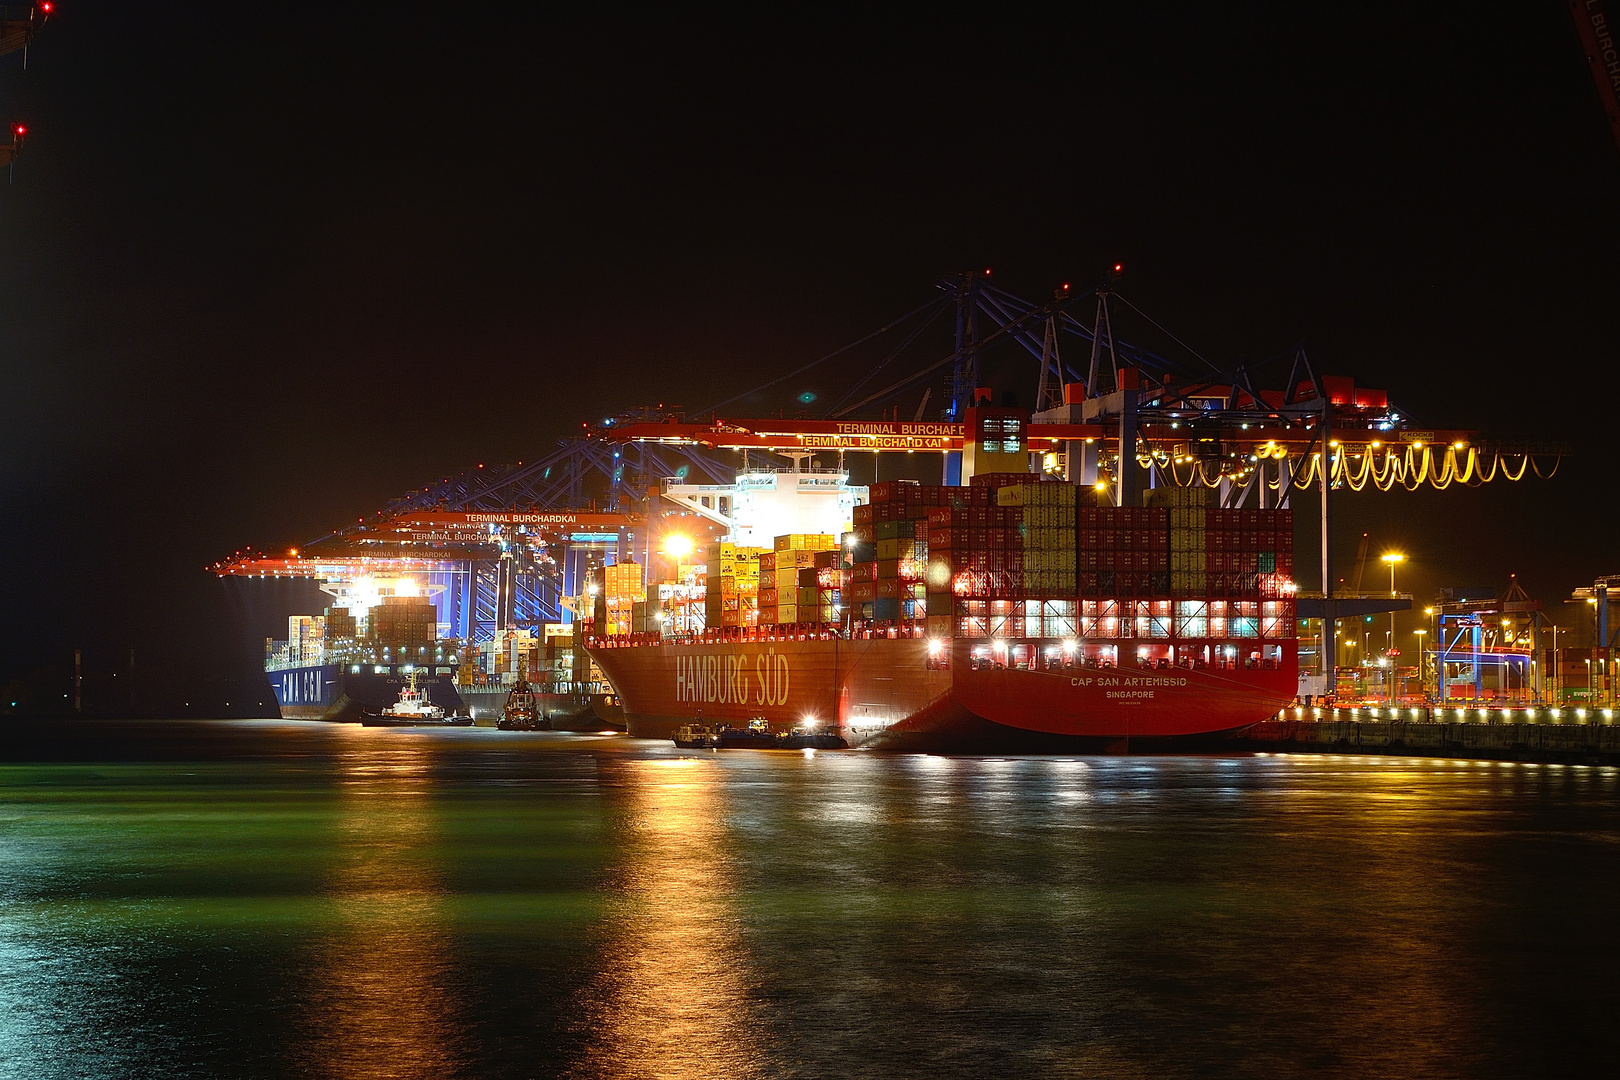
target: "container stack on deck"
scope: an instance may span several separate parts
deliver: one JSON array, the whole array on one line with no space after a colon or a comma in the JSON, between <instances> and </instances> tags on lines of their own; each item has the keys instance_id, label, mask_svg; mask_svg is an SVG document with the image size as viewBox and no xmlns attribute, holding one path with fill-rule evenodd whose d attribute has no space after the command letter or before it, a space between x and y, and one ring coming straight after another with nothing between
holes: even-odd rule
<instances>
[{"instance_id":1,"label":"container stack on deck","mask_svg":"<svg viewBox=\"0 0 1620 1080\"><path fill-rule=\"evenodd\" d=\"M928 487L906 481L871 484L869 504L855 507L854 522L847 546L852 562L845 599L853 619L886 622L925 620L927 613L928 522L930 509L937 508L945 493L963 489Z\"/></svg>"},{"instance_id":2,"label":"container stack on deck","mask_svg":"<svg viewBox=\"0 0 1620 1080\"><path fill-rule=\"evenodd\" d=\"M820 618L824 600L818 574L818 556L824 556L821 561L834 566L838 547L837 537L829 534L788 534L774 538L774 550L760 554L759 625L789 625L833 620ZM827 596L826 603L830 616L833 599Z\"/></svg>"},{"instance_id":3,"label":"container stack on deck","mask_svg":"<svg viewBox=\"0 0 1620 1080\"><path fill-rule=\"evenodd\" d=\"M853 528L842 537L799 534L777 537L771 552L714 543L709 550L709 627L850 624L911 624L939 638L1136 639L1141 654L1161 658L1175 641L1294 638L1291 516L1289 511L1215 508L1213 491L1199 487L1149 490L1141 507L1098 506L1096 491L1028 473L976 475L968 487L936 487L905 481L873 484L869 503L855 507Z\"/></svg>"},{"instance_id":4,"label":"container stack on deck","mask_svg":"<svg viewBox=\"0 0 1620 1080\"><path fill-rule=\"evenodd\" d=\"M728 542L714 542L706 547L705 625L711 629L758 626L758 601L761 574L760 557L764 553L761 548L743 546Z\"/></svg>"},{"instance_id":5,"label":"container stack on deck","mask_svg":"<svg viewBox=\"0 0 1620 1080\"><path fill-rule=\"evenodd\" d=\"M991 474L974 477L970 487L937 488L905 483L873 485L871 505L857 509L853 568L848 592L857 618L884 621L925 620L929 636L980 638L1276 638L1293 637L1292 518L1288 511L1214 508L1214 491L1198 487L1150 490L1142 507L1097 506L1094 491L1030 474ZM893 576L901 585L898 605L883 604L883 582ZM906 535L904 553L882 538Z\"/></svg>"},{"instance_id":6,"label":"container stack on deck","mask_svg":"<svg viewBox=\"0 0 1620 1080\"><path fill-rule=\"evenodd\" d=\"M636 631L636 606L644 608L641 623L645 622L645 601L641 564L627 561L608 566L603 571L603 593L605 602L606 634L611 635L629 634Z\"/></svg>"}]
</instances>

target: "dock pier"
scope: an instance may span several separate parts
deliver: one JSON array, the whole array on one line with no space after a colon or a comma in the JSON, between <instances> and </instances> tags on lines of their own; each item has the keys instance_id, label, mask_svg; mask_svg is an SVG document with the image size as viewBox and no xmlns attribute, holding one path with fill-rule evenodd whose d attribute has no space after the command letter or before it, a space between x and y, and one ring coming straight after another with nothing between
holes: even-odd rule
<instances>
[{"instance_id":1,"label":"dock pier","mask_svg":"<svg viewBox=\"0 0 1620 1080\"><path fill-rule=\"evenodd\" d=\"M1258 752L1305 752L1435 756L1484 759L1620 765L1620 728L1612 709L1526 707L1465 709L1415 706L1390 708L1289 708L1249 730L1238 742Z\"/></svg>"}]
</instances>

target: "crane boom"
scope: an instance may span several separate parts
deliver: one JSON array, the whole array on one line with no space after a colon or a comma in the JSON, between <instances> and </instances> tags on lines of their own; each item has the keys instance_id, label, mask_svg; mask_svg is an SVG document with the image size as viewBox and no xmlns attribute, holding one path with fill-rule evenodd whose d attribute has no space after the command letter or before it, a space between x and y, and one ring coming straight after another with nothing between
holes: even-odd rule
<instances>
[{"instance_id":1,"label":"crane boom","mask_svg":"<svg viewBox=\"0 0 1620 1080\"><path fill-rule=\"evenodd\" d=\"M0 56L25 49L48 19L53 7L52 3L47 0L29 7L26 16L16 16L8 9L0 9Z\"/></svg>"},{"instance_id":2,"label":"crane boom","mask_svg":"<svg viewBox=\"0 0 1620 1080\"><path fill-rule=\"evenodd\" d=\"M1582 42L1588 64L1595 82L1603 109L1616 143L1620 147L1620 47L1616 41L1613 25L1608 22L1602 0L1566 0Z\"/></svg>"},{"instance_id":3,"label":"crane boom","mask_svg":"<svg viewBox=\"0 0 1620 1080\"><path fill-rule=\"evenodd\" d=\"M1360 595L1361 591L1366 561L1369 551L1369 537L1368 533L1363 533L1360 539L1354 577L1351 590L1352 594Z\"/></svg>"}]
</instances>

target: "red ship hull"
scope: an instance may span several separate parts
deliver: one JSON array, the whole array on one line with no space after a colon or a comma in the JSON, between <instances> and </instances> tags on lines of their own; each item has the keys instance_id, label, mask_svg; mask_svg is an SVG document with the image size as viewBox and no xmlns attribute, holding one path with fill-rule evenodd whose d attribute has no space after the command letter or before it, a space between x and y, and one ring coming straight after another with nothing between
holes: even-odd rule
<instances>
[{"instance_id":1,"label":"red ship hull","mask_svg":"<svg viewBox=\"0 0 1620 1080\"><path fill-rule=\"evenodd\" d=\"M677 727L695 722L744 724L759 716L781 731L809 722L840 734L853 746L949 752L1047 751L1091 752L1190 744L1234 733L1272 716L1295 697L1298 688L1295 642L1286 642L1280 662L1268 667L1000 667L972 665L973 641L943 642L947 654L930 661L929 643L922 638L872 639L642 645L590 648L621 700L632 736L667 739Z\"/></svg>"}]
</instances>

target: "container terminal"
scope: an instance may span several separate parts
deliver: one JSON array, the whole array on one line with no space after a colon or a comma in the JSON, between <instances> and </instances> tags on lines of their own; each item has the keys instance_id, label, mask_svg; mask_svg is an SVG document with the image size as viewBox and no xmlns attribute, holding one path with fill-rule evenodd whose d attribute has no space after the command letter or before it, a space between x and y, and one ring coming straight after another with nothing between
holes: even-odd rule
<instances>
[{"instance_id":1,"label":"container terminal","mask_svg":"<svg viewBox=\"0 0 1620 1080\"><path fill-rule=\"evenodd\" d=\"M283 716L347 720L392 701L408 676L422 681L428 700L493 724L513 687L531 690L550 726L660 736L707 725L835 734L849 745L925 749L1167 750L1234 738L1292 746L1472 746L1454 726L1566 727L1568 746L1607 754L1614 677L1605 578L1582 592L1595 620L1592 644L1570 647L1523 590L1450 590L1427 607L1409 668L1392 638L1375 661L1350 628L1414 607L1391 575L1389 591L1360 589L1368 552L1359 552L1353 588L1334 587L1333 493L1552 479L1567 447L1416 425L1384 392L1320 370L1303 348L1269 366L1223 368L1193 352L1117 292L1118 267L1101 286L1031 303L970 272L938 282L933 299L880 329L885 341L914 342L930 324L954 325L953 347L877 390L857 382L832 409L762 419L647 405L589 424L534 462L470 470L406 494L370 516L285 553L243 549L207 568L220 577L310 579L332 598L323 611L291 617L286 639L266 641L265 668ZM1026 363L1034 408L983 387L984 364ZM1176 360L1115 338L1112 327L1124 312L1174 341ZM939 479L851 483L851 466L868 456L879 477L886 459ZM1311 552L1294 549L1296 504L1322 538ZM1373 727L1395 723L1445 727L1441 734ZM872 370L899 370L904 344Z\"/></svg>"}]
</instances>

